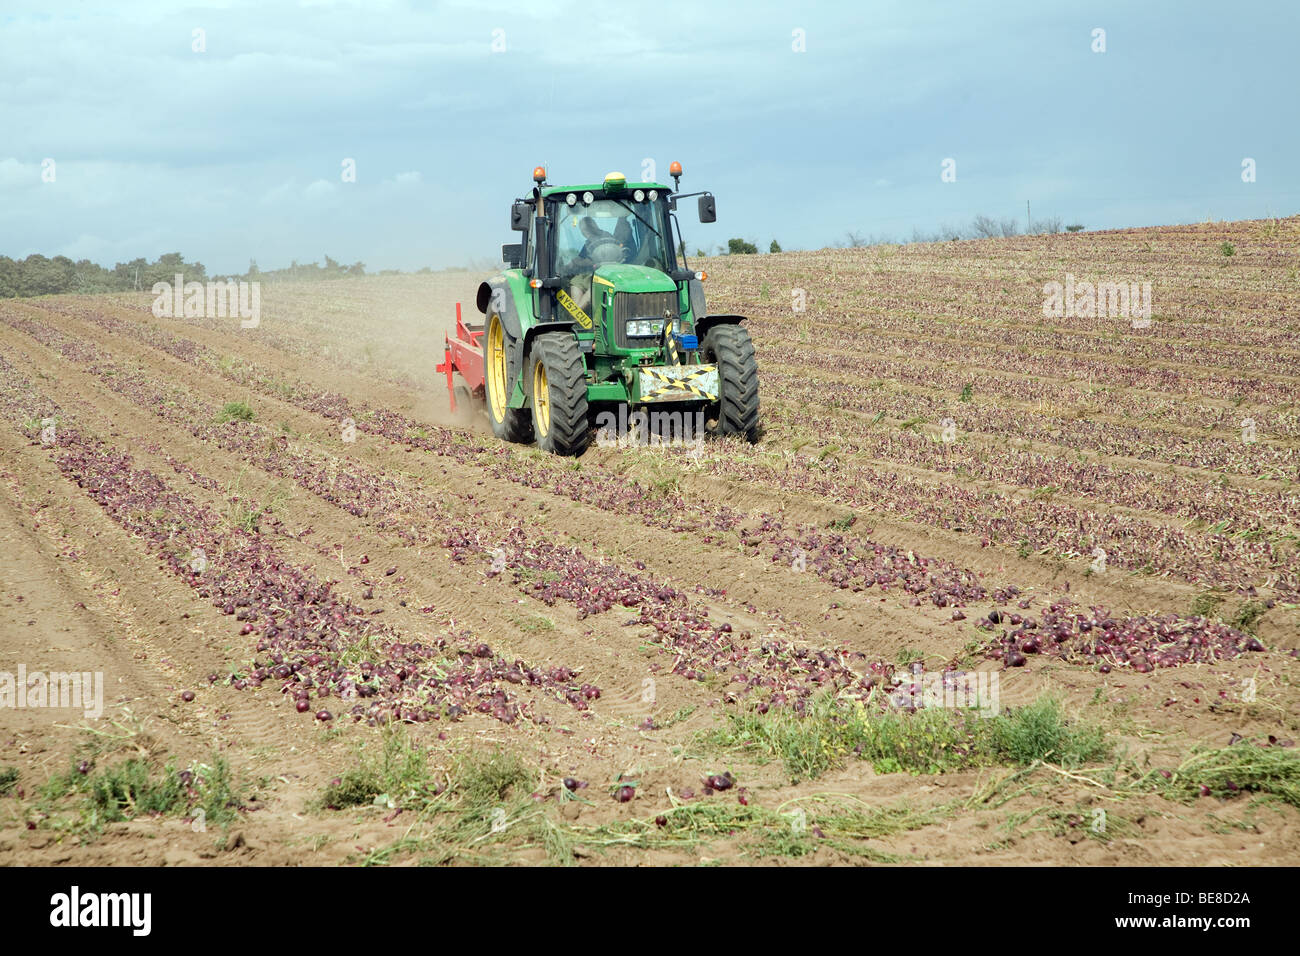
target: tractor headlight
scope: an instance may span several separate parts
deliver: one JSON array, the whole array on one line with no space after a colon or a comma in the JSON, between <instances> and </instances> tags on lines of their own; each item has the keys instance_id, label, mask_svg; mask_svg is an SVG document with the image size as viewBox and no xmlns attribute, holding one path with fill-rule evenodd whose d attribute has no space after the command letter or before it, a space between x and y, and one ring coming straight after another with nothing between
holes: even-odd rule
<instances>
[{"instance_id":1,"label":"tractor headlight","mask_svg":"<svg viewBox=\"0 0 1300 956\"><path fill-rule=\"evenodd\" d=\"M658 196L658 191L653 189L649 191L649 198L652 202L657 200Z\"/></svg>"},{"instance_id":2,"label":"tractor headlight","mask_svg":"<svg viewBox=\"0 0 1300 956\"><path fill-rule=\"evenodd\" d=\"M664 319L656 319L643 318L627 320L626 333L629 338L658 337L662 332L664 324Z\"/></svg>"},{"instance_id":3,"label":"tractor headlight","mask_svg":"<svg viewBox=\"0 0 1300 956\"><path fill-rule=\"evenodd\" d=\"M585 205L589 205L593 202L595 197L591 191L588 191L583 193L582 199Z\"/></svg>"},{"instance_id":4,"label":"tractor headlight","mask_svg":"<svg viewBox=\"0 0 1300 956\"><path fill-rule=\"evenodd\" d=\"M566 196L565 201L567 205L571 207L575 205L577 200L577 194L571 193Z\"/></svg>"},{"instance_id":5,"label":"tractor headlight","mask_svg":"<svg viewBox=\"0 0 1300 956\"><path fill-rule=\"evenodd\" d=\"M633 196L634 200L638 203L644 202L645 198L645 193L642 189L638 189L634 191Z\"/></svg>"}]
</instances>

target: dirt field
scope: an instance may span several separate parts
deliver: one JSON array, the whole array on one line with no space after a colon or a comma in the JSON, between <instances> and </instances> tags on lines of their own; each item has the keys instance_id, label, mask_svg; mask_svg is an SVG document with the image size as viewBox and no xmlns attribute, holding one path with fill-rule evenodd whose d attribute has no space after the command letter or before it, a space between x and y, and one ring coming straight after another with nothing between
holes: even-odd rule
<instances>
[{"instance_id":1,"label":"dirt field","mask_svg":"<svg viewBox=\"0 0 1300 956\"><path fill-rule=\"evenodd\" d=\"M760 361L763 434L757 446L711 441L700 447L592 448L575 463L493 440L482 417L450 415L437 364L457 299L470 304L480 276L461 272L264 287L259 328L227 319L153 317L149 295L0 300L0 671L14 675L0 718L0 860L23 864L1022 864L1295 864L1299 862L1300 492L1300 219L1071 235L708 259L710 311L747 314ZM1151 282L1151 318L1044 315L1045 282ZM104 709L28 705L48 672L102 674ZM992 717L923 699L941 673L980 673L1000 712Z\"/></svg>"}]
</instances>

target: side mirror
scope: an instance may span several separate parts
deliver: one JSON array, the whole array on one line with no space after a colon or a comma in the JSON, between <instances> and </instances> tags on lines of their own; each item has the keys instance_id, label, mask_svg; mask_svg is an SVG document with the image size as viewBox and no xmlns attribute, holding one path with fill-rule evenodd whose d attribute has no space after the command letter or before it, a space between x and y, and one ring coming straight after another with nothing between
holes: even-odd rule
<instances>
[{"instance_id":1,"label":"side mirror","mask_svg":"<svg viewBox=\"0 0 1300 956\"><path fill-rule=\"evenodd\" d=\"M712 223L716 221L716 210L714 196L709 193L700 197L698 201L698 205L699 219L701 223Z\"/></svg>"},{"instance_id":2,"label":"side mirror","mask_svg":"<svg viewBox=\"0 0 1300 956\"><path fill-rule=\"evenodd\" d=\"M531 204L524 202L517 202L512 204L511 215L511 231L526 232L529 226L529 219L532 209Z\"/></svg>"},{"instance_id":3,"label":"side mirror","mask_svg":"<svg viewBox=\"0 0 1300 956\"><path fill-rule=\"evenodd\" d=\"M522 266L523 254L523 243L502 244L502 261L510 268L518 268Z\"/></svg>"}]
</instances>

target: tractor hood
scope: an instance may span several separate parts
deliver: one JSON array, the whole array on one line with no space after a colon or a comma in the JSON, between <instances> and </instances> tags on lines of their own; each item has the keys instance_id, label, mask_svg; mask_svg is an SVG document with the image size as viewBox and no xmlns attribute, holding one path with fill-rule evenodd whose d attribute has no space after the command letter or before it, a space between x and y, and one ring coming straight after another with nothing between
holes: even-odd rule
<instances>
[{"instance_id":1,"label":"tractor hood","mask_svg":"<svg viewBox=\"0 0 1300 956\"><path fill-rule=\"evenodd\" d=\"M645 292L675 292L677 288L676 284L666 273L650 267L630 264L607 264L599 267L595 272L596 284L611 286L618 292L640 293Z\"/></svg>"}]
</instances>

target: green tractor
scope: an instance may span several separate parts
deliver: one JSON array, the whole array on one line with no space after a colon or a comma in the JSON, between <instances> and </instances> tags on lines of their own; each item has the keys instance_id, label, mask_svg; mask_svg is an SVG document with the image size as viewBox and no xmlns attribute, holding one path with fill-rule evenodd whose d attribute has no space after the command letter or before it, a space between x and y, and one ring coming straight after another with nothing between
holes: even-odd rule
<instances>
[{"instance_id":1,"label":"green tractor","mask_svg":"<svg viewBox=\"0 0 1300 956\"><path fill-rule=\"evenodd\" d=\"M542 449L561 455L580 455L590 443L594 428L609 436L639 412L642 427L656 421L690 438L692 422L707 435L736 435L755 442L759 426L758 376L754 349L742 316L706 313L703 274L687 267L675 213L679 200L697 196L700 222L716 222L714 198L710 193L679 193L680 163L671 164L674 189L655 182L627 182L622 173L609 173L601 183L562 187L547 184L544 167L535 168L532 196L513 202L510 228L521 233L523 242L502 246L506 269L479 285L475 304L484 317L482 325L463 325L458 318L456 340L448 334L445 370L454 408L457 390L482 398L495 436L517 444L535 441ZM459 371L470 387L454 386L452 370Z\"/></svg>"}]
</instances>

